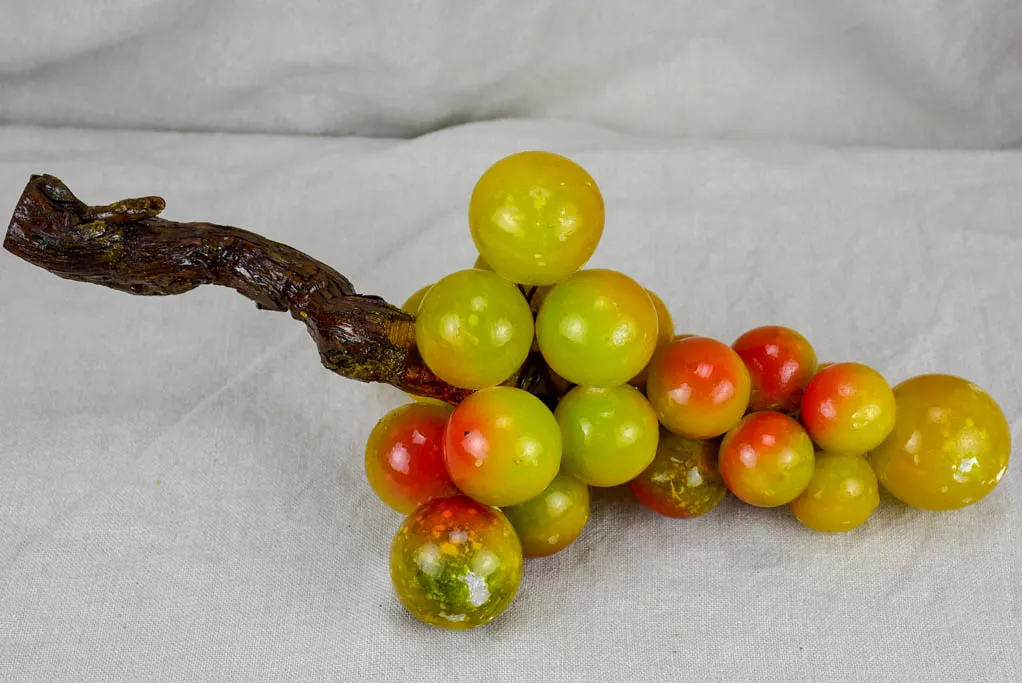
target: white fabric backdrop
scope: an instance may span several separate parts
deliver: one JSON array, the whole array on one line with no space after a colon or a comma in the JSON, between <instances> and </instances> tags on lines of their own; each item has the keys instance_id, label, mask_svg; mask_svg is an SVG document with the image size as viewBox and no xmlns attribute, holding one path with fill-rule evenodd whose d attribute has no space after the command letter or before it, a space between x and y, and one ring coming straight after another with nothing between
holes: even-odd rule
<instances>
[{"instance_id":1,"label":"white fabric backdrop","mask_svg":"<svg viewBox=\"0 0 1022 683\"><path fill-rule=\"evenodd\" d=\"M946 147L1022 145L1022 4L1017 0L922 1L918 0L747 0L736 2L685 0L421 0L413 3L376 0L260 0L0 0L0 121L110 127L391 135L417 134L461 121L515 116L556 117L594 122L638 133L677 136L782 139L834 143Z\"/></svg>"},{"instance_id":2,"label":"white fabric backdrop","mask_svg":"<svg viewBox=\"0 0 1022 683\"><path fill-rule=\"evenodd\" d=\"M0 667L1 680L525 680L529 681L626 680L1022 680L1022 477L1015 462L992 497L964 511L932 515L885 500L866 528L835 537L807 532L783 509L768 512L728 501L706 518L675 522L642 510L621 492L599 492L590 526L577 544L553 558L528 562L522 591L505 617L478 631L450 634L423 626L406 615L390 591L386 548L401 518L375 500L362 474L362 444L377 417L403 399L392 389L349 382L324 371L303 328L285 315L262 312L230 290L204 288L180 297L145 299L59 279L1 252L0 257ZM0 207L12 208L30 171L56 173L88 202L159 193L168 199L167 217L233 223L290 243L345 271L360 289L398 301L426 282L473 262L465 208L474 179L492 160L518 149L544 147L583 162L602 186L608 208L607 234L592 264L622 269L664 296L680 329L731 340L744 329L766 323L790 324L808 334L823 360L863 360L896 381L928 370L958 373L981 383L1002 403L1017 442L1022 430L1022 316L1022 153L836 151L814 146L684 143L623 136L583 125L504 121L460 127L411 141L96 132L0 127Z\"/></svg>"}]
</instances>

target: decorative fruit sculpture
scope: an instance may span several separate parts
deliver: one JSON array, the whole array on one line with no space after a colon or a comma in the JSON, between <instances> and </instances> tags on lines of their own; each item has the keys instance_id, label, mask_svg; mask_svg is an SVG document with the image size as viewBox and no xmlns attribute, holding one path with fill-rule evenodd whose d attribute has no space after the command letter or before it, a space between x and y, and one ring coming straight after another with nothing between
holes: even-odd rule
<instances>
[{"instance_id":1,"label":"decorative fruit sculpture","mask_svg":"<svg viewBox=\"0 0 1022 683\"><path fill-rule=\"evenodd\" d=\"M390 570L397 596L413 615L429 624L458 630L483 625L506 609L518 591L524 556L549 555L576 541L590 516L589 486L628 485L640 503L669 518L695 518L713 509L728 491L756 506L786 506L809 529L832 532L861 526L878 505L877 482L906 504L938 511L974 504L989 495L1008 469L1011 436L1007 419L991 397L971 382L944 374L916 377L891 388L881 374L860 363L817 364L816 352L803 335L782 326L759 327L743 334L730 346L703 336L676 334L665 302L625 274L605 269L582 270L604 232L604 200L592 177L575 162L548 152L523 152L500 160L482 175L471 196L468 228L480 254L473 269L455 272L412 294L401 310L372 295L360 294L343 275L297 250L231 226L160 219L164 200L150 196L97 207L81 202L56 177L41 175L30 178L3 242L7 250L58 275L138 294L178 294L207 283L231 287L267 310L286 311L306 325L327 368L348 378L391 384L425 402L392 409L371 431L364 455L367 482L386 505L411 515L400 525L391 547ZM699 301L680 273L676 292Z\"/></svg>"}]
</instances>

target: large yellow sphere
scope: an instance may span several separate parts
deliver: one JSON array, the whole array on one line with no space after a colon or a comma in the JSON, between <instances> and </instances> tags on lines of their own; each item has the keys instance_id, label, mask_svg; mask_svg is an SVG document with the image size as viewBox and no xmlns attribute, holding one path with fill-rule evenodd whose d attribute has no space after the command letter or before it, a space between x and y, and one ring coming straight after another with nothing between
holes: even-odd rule
<instances>
[{"instance_id":1,"label":"large yellow sphere","mask_svg":"<svg viewBox=\"0 0 1022 683\"><path fill-rule=\"evenodd\" d=\"M1004 415L994 400L975 384L954 376L933 374L920 376L905 381L894 388L897 409L895 426L888 438L869 455L881 485L907 505L929 510L945 510L965 507L981 500L997 485L1007 469L1011 447L1010 429Z\"/></svg>"},{"instance_id":2,"label":"large yellow sphere","mask_svg":"<svg viewBox=\"0 0 1022 683\"><path fill-rule=\"evenodd\" d=\"M470 201L469 218L472 237L483 259L496 273L513 282L530 285L551 285L562 281L582 267L594 252L602 234L604 223L604 202L596 183L584 169L569 159L549 152L530 151L512 155L497 162L484 173L475 187Z\"/></svg>"}]
</instances>

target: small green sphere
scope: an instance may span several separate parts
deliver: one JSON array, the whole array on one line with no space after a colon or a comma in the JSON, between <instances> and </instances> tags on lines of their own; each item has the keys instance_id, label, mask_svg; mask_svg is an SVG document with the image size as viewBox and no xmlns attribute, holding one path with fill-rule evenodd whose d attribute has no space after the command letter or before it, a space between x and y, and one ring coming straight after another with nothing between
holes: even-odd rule
<instances>
[{"instance_id":1,"label":"small green sphere","mask_svg":"<svg viewBox=\"0 0 1022 683\"><path fill-rule=\"evenodd\" d=\"M626 275L610 270L594 269L579 272L554 287L545 297L536 320L536 336L542 355L552 370L572 383L587 386L612 387L628 382L644 369L652 357L658 341L658 316L656 308L647 291Z\"/></svg>"},{"instance_id":2,"label":"small green sphere","mask_svg":"<svg viewBox=\"0 0 1022 683\"><path fill-rule=\"evenodd\" d=\"M476 390L500 384L518 370L528 355L533 339L533 319L529 304L517 287L490 271L472 269L455 272L442 278L428 290L419 306L415 331L418 350L426 364L438 377L454 386Z\"/></svg>"},{"instance_id":3,"label":"small green sphere","mask_svg":"<svg viewBox=\"0 0 1022 683\"><path fill-rule=\"evenodd\" d=\"M570 476L562 474L557 476L545 490L537 496L519 505L504 508L503 511L516 530L522 545L523 553L526 557L539 557L551 555L565 548L577 539L587 522L590 514L590 498L587 486Z\"/></svg>"},{"instance_id":4,"label":"small green sphere","mask_svg":"<svg viewBox=\"0 0 1022 683\"><path fill-rule=\"evenodd\" d=\"M562 437L562 471L591 486L608 487L625 483L639 474L650 464L656 453L659 430L656 414L641 392L628 384L610 388L576 387L563 397L555 410Z\"/></svg>"}]
</instances>

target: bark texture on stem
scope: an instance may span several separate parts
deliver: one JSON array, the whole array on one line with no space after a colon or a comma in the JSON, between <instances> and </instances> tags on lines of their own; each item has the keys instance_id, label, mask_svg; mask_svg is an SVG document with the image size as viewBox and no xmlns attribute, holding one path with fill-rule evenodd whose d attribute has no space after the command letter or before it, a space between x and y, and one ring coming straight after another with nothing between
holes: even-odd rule
<instances>
[{"instance_id":1,"label":"bark texture on stem","mask_svg":"<svg viewBox=\"0 0 1022 683\"><path fill-rule=\"evenodd\" d=\"M362 381L388 383L412 394L439 398L455 404L470 392L441 382L423 363L414 344L414 318L378 297L359 294L343 275L300 251L238 228L207 223L180 223L158 217L166 205L160 197L128 199L104 206L88 206L76 198L63 182L53 176L39 175L31 177L16 207L4 241L4 248L25 260L66 279L94 283L137 295L168 295L184 293L200 285L211 284L233 288L263 309L288 312L306 325L319 350L323 366L345 377ZM532 360L512 382L534 391L541 382Z\"/></svg>"}]
</instances>

